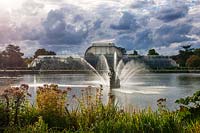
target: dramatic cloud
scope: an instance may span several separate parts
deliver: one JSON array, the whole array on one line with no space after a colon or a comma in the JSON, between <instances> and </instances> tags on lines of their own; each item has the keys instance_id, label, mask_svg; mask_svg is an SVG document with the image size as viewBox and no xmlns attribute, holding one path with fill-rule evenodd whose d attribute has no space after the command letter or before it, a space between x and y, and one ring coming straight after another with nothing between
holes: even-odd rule
<instances>
[{"instance_id":1,"label":"dramatic cloud","mask_svg":"<svg viewBox=\"0 0 200 133\"><path fill-rule=\"evenodd\" d=\"M174 20L185 17L187 15L188 11L188 7L183 5L182 6L174 7L166 7L162 9L156 14L158 14L157 18L165 22L173 21Z\"/></svg>"},{"instance_id":2,"label":"dramatic cloud","mask_svg":"<svg viewBox=\"0 0 200 133\"><path fill-rule=\"evenodd\" d=\"M137 23L134 15L128 12L124 12L117 25L115 24L111 24L111 26L109 26L113 29L118 30L134 30L138 28L138 24Z\"/></svg>"},{"instance_id":3,"label":"dramatic cloud","mask_svg":"<svg viewBox=\"0 0 200 133\"><path fill-rule=\"evenodd\" d=\"M168 25L164 25L155 31L155 39L157 44L164 45L164 46L169 45L172 43L177 43L187 41L191 41L191 39L186 36L190 31L192 27L191 25L187 24L179 24L177 25L172 25L174 26Z\"/></svg>"},{"instance_id":4,"label":"dramatic cloud","mask_svg":"<svg viewBox=\"0 0 200 133\"><path fill-rule=\"evenodd\" d=\"M85 49L89 46L91 42L101 40L112 40L119 46L124 47L128 50L132 50L134 49L143 51L151 48L155 48L160 52L164 54L175 54L183 44L193 44L196 48L200 43L199 34L200 36L200 4L198 0L133 0L101 0L97 1L91 0L78 1L70 0L19 0L16 8L14 8L14 5L8 6L11 0L8 0L8 2L0 3L6 5L0 12L0 46L1 48L10 43L17 44L25 49L26 55L30 55L34 52L33 49L44 47L48 49L53 50L60 54L73 53L79 53L83 54Z\"/></svg>"}]
</instances>

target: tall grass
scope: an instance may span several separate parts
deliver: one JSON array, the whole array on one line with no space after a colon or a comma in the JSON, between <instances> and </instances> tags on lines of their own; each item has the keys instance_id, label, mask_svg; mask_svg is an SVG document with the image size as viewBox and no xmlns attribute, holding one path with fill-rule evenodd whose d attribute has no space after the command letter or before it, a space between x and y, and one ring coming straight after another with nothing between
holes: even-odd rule
<instances>
[{"instance_id":1,"label":"tall grass","mask_svg":"<svg viewBox=\"0 0 200 133\"><path fill-rule=\"evenodd\" d=\"M67 95L71 93L71 88L67 88L66 90L60 90L57 85L44 85L43 87L39 87L37 91L36 104L35 106L31 106L27 101L25 97L27 96L27 88L21 95L20 100L15 97L14 93L9 94L10 96L6 98L5 95L2 95L2 102L0 102L0 120L1 132L22 132L26 133L37 132L97 132L104 133L102 132L132 133L130 132L138 133L145 132L152 133L156 132L160 133L181 132L200 132L200 117L198 112L193 118L189 109L186 108L171 112L167 109L165 105L166 99L161 99L157 100L159 109L157 111L153 111L150 109L143 110L130 112L120 109L113 102L113 96L111 95L108 103L103 105L102 100L102 87L96 89L95 93L92 92L93 88L89 87L81 90L81 96L73 95L72 99L67 99ZM77 104L74 108L70 108L70 103ZM19 88L16 89L22 91L23 87ZM11 102L15 102L15 106L11 106L13 103ZM16 106L16 101L20 101ZM200 111L197 107L195 111ZM12 88L10 89L14 90L17 88ZM17 115L17 123L15 117ZM7 101L9 101L9 106L8 105ZM16 109L18 110L16 113Z\"/></svg>"}]
</instances>

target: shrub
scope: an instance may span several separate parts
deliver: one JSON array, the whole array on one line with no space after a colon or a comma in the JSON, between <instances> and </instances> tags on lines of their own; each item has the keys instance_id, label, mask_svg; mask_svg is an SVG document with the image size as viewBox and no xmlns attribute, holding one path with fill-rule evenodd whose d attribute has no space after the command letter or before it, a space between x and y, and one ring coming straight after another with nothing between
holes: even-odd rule
<instances>
[{"instance_id":1,"label":"shrub","mask_svg":"<svg viewBox=\"0 0 200 133\"><path fill-rule=\"evenodd\" d=\"M28 92L28 85L24 84L23 84L19 87L12 87L4 90L3 94L1 95L2 99L0 110L4 110L4 118L1 119L5 126L12 125L17 125L21 124L20 117L20 113L23 112L26 104L26 96L31 96Z\"/></svg>"},{"instance_id":2,"label":"shrub","mask_svg":"<svg viewBox=\"0 0 200 133\"><path fill-rule=\"evenodd\" d=\"M192 96L189 96L185 98L183 98L176 100L176 103L180 104L180 111L183 116L183 113L185 117L195 117L200 115L200 91L195 92Z\"/></svg>"},{"instance_id":3,"label":"shrub","mask_svg":"<svg viewBox=\"0 0 200 133\"><path fill-rule=\"evenodd\" d=\"M196 121L196 122L191 124L188 128L188 132L195 133L199 133L200 131L200 121Z\"/></svg>"},{"instance_id":4,"label":"shrub","mask_svg":"<svg viewBox=\"0 0 200 133\"><path fill-rule=\"evenodd\" d=\"M43 87L39 87L37 91L37 95L36 99L37 103L37 110L41 116L42 116L44 120L48 125L49 127L53 127L62 128L65 126L66 122L65 113L66 115L65 105L66 101L66 97L67 91L63 91L59 89L57 85L44 85Z\"/></svg>"},{"instance_id":5,"label":"shrub","mask_svg":"<svg viewBox=\"0 0 200 133\"><path fill-rule=\"evenodd\" d=\"M187 59L186 64L187 67L200 67L200 57L196 55L192 55L191 57Z\"/></svg>"},{"instance_id":6,"label":"shrub","mask_svg":"<svg viewBox=\"0 0 200 133\"><path fill-rule=\"evenodd\" d=\"M179 110L172 112L167 109L165 104L166 100L162 98L157 101L159 107L158 111L153 111L150 109L135 111L127 112L124 110L118 108L116 104L113 103L113 95L110 94L110 98L107 104L102 103L102 87L95 89L89 86L81 91L81 96L71 95L72 99L68 98L67 100L67 96L72 88L68 88L67 90L60 90L57 85L44 85L43 87L39 87L37 91L37 95L36 100L37 102L36 107L30 106L26 101L24 96L25 96L26 91L23 92L24 95L19 95L21 100L18 100L19 96L15 97L12 95L3 95L5 101L0 103L0 117L1 119L0 124L5 126L5 130L0 130L0 132L20 132L24 133L41 132L51 133L56 132L133 132L137 133L144 132L160 132L164 133L171 132L199 132L200 128L199 104L200 92L197 92L192 96L177 100L177 103L184 107ZM10 104L12 100L16 101L20 101L19 106ZM75 108L69 108L68 104L73 103L74 105L74 101L76 105ZM14 124L16 120L15 119L16 109L18 109L18 113L17 118L18 123ZM189 111L189 115L188 119L185 119L185 115ZM5 94L10 94L8 89ZM21 88L22 90L27 90L22 86ZM195 114L195 117L191 117L191 114ZM7 107L9 112L8 114L6 111ZM8 125L4 124L8 121ZM181 113L186 113L182 116ZM17 91L20 90L18 87Z\"/></svg>"},{"instance_id":7,"label":"shrub","mask_svg":"<svg viewBox=\"0 0 200 133\"><path fill-rule=\"evenodd\" d=\"M43 117L39 117L38 120L39 121L37 121L32 125L28 125L24 127L18 127L20 128L16 127L9 127L3 132L8 133L12 133L16 132L25 133L47 133L48 131L48 125L46 124L45 123L42 118Z\"/></svg>"}]
</instances>

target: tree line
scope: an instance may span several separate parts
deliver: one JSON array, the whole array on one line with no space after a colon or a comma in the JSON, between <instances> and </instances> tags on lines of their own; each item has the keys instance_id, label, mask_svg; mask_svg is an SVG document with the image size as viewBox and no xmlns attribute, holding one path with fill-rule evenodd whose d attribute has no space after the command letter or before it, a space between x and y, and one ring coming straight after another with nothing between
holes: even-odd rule
<instances>
[{"instance_id":1,"label":"tree line","mask_svg":"<svg viewBox=\"0 0 200 133\"><path fill-rule=\"evenodd\" d=\"M28 58L24 58L24 53L22 53L20 47L18 46L13 45L9 44L4 50L0 52L0 67L1 69L14 68L25 68L36 58L41 55L56 55L56 53L52 51L49 51L43 48L39 49L36 50L33 56ZM184 45L186 46L182 46L182 48L177 55L174 55L170 57L175 60L179 66L180 67L200 67L200 48L191 48L191 45ZM150 49L147 55L150 56L156 56L161 55L154 49ZM137 51L135 50L134 50L132 55L139 55Z\"/></svg>"},{"instance_id":2,"label":"tree line","mask_svg":"<svg viewBox=\"0 0 200 133\"><path fill-rule=\"evenodd\" d=\"M20 47L18 46L13 45L9 44L5 49L6 50L1 51L0 54L0 67L1 69L18 68L27 68L28 64L31 63L34 58L36 58L40 55L56 55L56 53L52 51L46 51L48 50L41 48L43 49L40 49L36 50L33 56L33 57L28 58L24 58L24 53L22 53Z\"/></svg>"},{"instance_id":3,"label":"tree line","mask_svg":"<svg viewBox=\"0 0 200 133\"><path fill-rule=\"evenodd\" d=\"M177 55L170 56L170 58L171 58L176 61L176 62L179 66L180 67L185 67L192 68L190 67L196 68L200 68L200 48L194 48L190 47L193 45L185 45L181 47L181 49ZM147 54L149 56L159 56L160 54L154 49L150 49ZM132 54L133 55L137 55L135 56L139 55L137 51L135 49Z\"/></svg>"},{"instance_id":4,"label":"tree line","mask_svg":"<svg viewBox=\"0 0 200 133\"><path fill-rule=\"evenodd\" d=\"M179 49L179 53L178 55L172 56L172 60L173 58L179 65L179 67L200 67L200 48L191 48L191 45L186 45L181 47L183 48L180 51Z\"/></svg>"}]
</instances>

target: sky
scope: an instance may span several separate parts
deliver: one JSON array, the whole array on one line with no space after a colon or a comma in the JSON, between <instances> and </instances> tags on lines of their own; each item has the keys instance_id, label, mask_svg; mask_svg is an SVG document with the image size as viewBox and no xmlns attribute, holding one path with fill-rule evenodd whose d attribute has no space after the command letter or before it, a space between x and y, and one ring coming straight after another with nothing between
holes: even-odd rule
<instances>
[{"instance_id":1,"label":"sky","mask_svg":"<svg viewBox=\"0 0 200 133\"><path fill-rule=\"evenodd\" d=\"M129 51L134 50L138 50L140 54L145 54L149 49L153 48L163 55L172 55L177 54L179 49L184 45L190 44L195 48L200 47L200 0L0 0L0 47L2 51L8 44L18 45L25 54L25 56L30 56L39 48L44 48L55 51L58 54L83 54L86 49L95 41L102 41L102 40L115 42L117 46L125 47Z\"/></svg>"}]
</instances>

